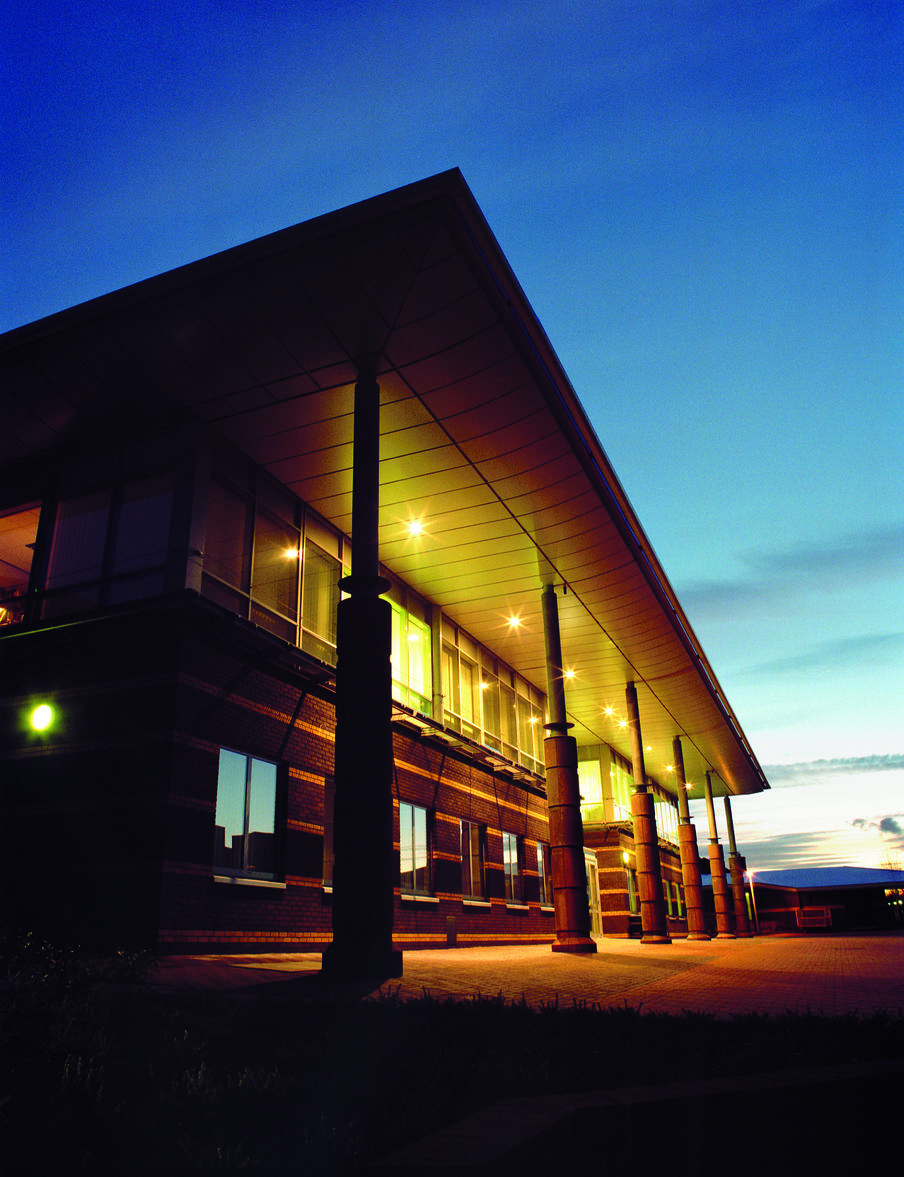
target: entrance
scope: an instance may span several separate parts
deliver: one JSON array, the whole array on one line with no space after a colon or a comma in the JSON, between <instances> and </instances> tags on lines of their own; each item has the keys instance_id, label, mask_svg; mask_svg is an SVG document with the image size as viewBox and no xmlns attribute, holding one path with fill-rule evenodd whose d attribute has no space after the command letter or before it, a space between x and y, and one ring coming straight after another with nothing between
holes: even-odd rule
<instances>
[{"instance_id":1,"label":"entrance","mask_svg":"<svg viewBox=\"0 0 904 1177\"><path fill-rule=\"evenodd\" d=\"M601 935L601 910L597 859L594 851L585 848L584 852L590 915L590 928L592 937Z\"/></svg>"}]
</instances>

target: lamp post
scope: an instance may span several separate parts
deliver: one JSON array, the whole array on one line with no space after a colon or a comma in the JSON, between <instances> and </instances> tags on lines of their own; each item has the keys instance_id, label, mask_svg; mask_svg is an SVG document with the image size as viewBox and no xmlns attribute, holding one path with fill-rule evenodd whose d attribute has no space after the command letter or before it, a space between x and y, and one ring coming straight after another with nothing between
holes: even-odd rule
<instances>
[{"instance_id":1,"label":"lamp post","mask_svg":"<svg viewBox=\"0 0 904 1177\"><path fill-rule=\"evenodd\" d=\"M749 869L745 873L750 885L750 891L754 920L757 936L760 932L756 903L754 883L754 871Z\"/></svg>"}]
</instances>

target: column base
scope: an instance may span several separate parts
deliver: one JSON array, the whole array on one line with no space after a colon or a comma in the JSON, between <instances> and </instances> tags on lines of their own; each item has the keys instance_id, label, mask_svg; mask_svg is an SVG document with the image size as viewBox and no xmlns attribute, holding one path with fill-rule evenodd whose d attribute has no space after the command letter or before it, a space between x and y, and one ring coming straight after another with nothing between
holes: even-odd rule
<instances>
[{"instance_id":1,"label":"column base","mask_svg":"<svg viewBox=\"0 0 904 1177\"><path fill-rule=\"evenodd\" d=\"M592 954L598 951L596 942L591 939L583 937L574 937L554 942L551 946L552 952L558 952Z\"/></svg>"},{"instance_id":2,"label":"column base","mask_svg":"<svg viewBox=\"0 0 904 1177\"><path fill-rule=\"evenodd\" d=\"M754 933L750 931L744 932L736 932L736 938L754 938Z\"/></svg>"},{"instance_id":3,"label":"column base","mask_svg":"<svg viewBox=\"0 0 904 1177\"><path fill-rule=\"evenodd\" d=\"M717 939L733 939L737 938L736 934L732 932L718 932L716 938Z\"/></svg>"},{"instance_id":4,"label":"column base","mask_svg":"<svg viewBox=\"0 0 904 1177\"><path fill-rule=\"evenodd\" d=\"M641 940L641 944L669 944L672 942L670 937L668 935L652 933L642 934Z\"/></svg>"},{"instance_id":5,"label":"column base","mask_svg":"<svg viewBox=\"0 0 904 1177\"><path fill-rule=\"evenodd\" d=\"M688 940L701 941L710 941L711 938L709 934L704 932L694 932L688 934Z\"/></svg>"},{"instance_id":6,"label":"column base","mask_svg":"<svg viewBox=\"0 0 904 1177\"><path fill-rule=\"evenodd\" d=\"M368 951L365 947L339 948L334 944L330 944L325 950L322 957L322 975L337 980L372 981L376 984L403 976L403 953L399 950Z\"/></svg>"}]
</instances>

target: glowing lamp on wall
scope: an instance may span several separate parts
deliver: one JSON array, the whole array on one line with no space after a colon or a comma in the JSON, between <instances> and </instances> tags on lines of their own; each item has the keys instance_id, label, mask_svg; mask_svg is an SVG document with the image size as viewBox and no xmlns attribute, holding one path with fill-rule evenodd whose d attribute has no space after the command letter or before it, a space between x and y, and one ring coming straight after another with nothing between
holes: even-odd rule
<instances>
[{"instance_id":1,"label":"glowing lamp on wall","mask_svg":"<svg viewBox=\"0 0 904 1177\"><path fill-rule=\"evenodd\" d=\"M33 729L37 731L46 731L52 724L54 715L53 710L47 703L36 706L30 715L30 723Z\"/></svg>"}]
</instances>

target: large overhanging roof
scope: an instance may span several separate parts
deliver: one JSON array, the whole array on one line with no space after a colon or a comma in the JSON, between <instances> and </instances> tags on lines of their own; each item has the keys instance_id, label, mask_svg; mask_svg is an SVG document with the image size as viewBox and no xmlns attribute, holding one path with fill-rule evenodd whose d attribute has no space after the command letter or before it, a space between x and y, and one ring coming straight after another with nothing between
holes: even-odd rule
<instances>
[{"instance_id":1,"label":"large overhanging roof","mask_svg":"<svg viewBox=\"0 0 904 1177\"><path fill-rule=\"evenodd\" d=\"M540 589L550 582L558 587L564 661L576 674L566 685L568 710L579 744L607 742L629 756L628 732L618 722L625 712L625 682L637 683L648 771L668 788L673 736L682 735L688 780L699 786L708 768L717 792L749 793L769 786L552 348L459 172L451 171L140 283L8 334L3 341L3 460L12 460L117 433L201 417L344 532L351 532L352 394L359 368L372 364L382 388L380 544L383 563L541 689L546 689ZM426 525L421 537L410 536L406 523L416 516ZM523 622L515 631L506 622L514 614Z\"/></svg>"}]
</instances>

